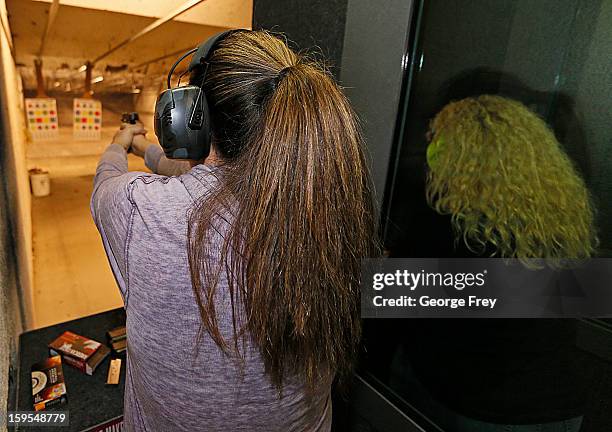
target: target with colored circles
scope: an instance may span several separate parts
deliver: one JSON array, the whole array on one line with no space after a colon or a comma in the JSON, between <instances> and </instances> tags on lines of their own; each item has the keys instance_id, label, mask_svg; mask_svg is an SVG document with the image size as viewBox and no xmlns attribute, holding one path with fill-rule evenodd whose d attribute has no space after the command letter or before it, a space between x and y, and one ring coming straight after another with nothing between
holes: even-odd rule
<instances>
[{"instance_id":1,"label":"target with colored circles","mask_svg":"<svg viewBox=\"0 0 612 432\"><path fill-rule=\"evenodd\" d=\"M52 139L59 136L58 116L57 113L56 100L51 98L25 98L26 115L28 124L28 128L33 140L39 140Z\"/></svg>"},{"instance_id":2,"label":"target with colored circles","mask_svg":"<svg viewBox=\"0 0 612 432\"><path fill-rule=\"evenodd\" d=\"M91 99L74 99L73 104L73 134L75 139L80 139L97 140L101 139L102 115L102 105L100 101Z\"/></svg>"}]
</instances>

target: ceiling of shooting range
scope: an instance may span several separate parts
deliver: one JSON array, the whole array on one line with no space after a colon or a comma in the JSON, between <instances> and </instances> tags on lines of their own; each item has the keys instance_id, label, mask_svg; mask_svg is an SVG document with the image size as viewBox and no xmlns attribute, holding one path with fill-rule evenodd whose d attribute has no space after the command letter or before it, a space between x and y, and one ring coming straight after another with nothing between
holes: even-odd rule
<instances>
[{"instance_id":1,"label":"ceiling of shooting range","mask_svg":"<svg viewBox=\"0 0 612 432\"><path fill-rule=\"evenodd\" d=\"M85 75L82 67L87 61L91 61L137 33L160 18L165 17L184 4L198 3L177 17L113 52L95 64L92 75L93 90L97 92L127 92L139 89L146 85L161 83L163 75L179 55L215 33L230 28L251 28L252 0L205 0L200 2L180 0L116 0L112 2L101 2L97 0L61 0L47 38L42 58L44 75L47 89L74 92L83 91ZM26 89L36 89L34 61L39 52L52 6L52 0L7 0L9 23L13 35L14 53Z\"/></svg>"}]
</instances>

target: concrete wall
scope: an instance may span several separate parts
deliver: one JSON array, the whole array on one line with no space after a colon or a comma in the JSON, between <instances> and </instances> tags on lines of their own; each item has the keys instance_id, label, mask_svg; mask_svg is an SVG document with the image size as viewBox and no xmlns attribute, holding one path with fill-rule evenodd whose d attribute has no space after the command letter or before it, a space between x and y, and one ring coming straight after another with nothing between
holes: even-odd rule
<instances>
[{"instance_id":1,"label":"concrete wall","mask_svg":"<svg viewBox=\"0 0 612 432\"><path fill-rule=\"evenodd\" d=\"M33 273L31 208L29 180L26 165L26 139L23 103L23 95L20 77L15 66L8 41L4 32L1 36L1 58L0 107L2 114L4 147L4 165L2 171L2 177L6 181L9 217L11 218L18 269L18 277L25 314L25 326L30 328L35 326L33 315ZM6 11L5 1L1 0L0 6L2 18L6 28L10 31Z\"/></svg>"},{"instance_id":2,"label":"concrete wall","mask_svg":"<svg viewBox=\"0 0 612 432\"><path fill-rule=\"evenodd\" d=\"M4 411L7 403L9 383L15 376L13 367L16 363L17 336L22 329L24 312L22 306L26 303L31 308L30 290L32 277L31 236L29 189L25 167L25 157L23 123L18 79L5 32L0 33L0 56L2 63L0 69L0 228L0 412ZM5 4L3 0L0 4L0 16L4 26L8 26ZM26 291L28 295L21 294Z\"/></svg>"},{"instance_id":3,"label":"concrete wall","mask_svg":"<svg viewBox=\"0 0 612 432\"><path fill-rule=\"evenodd\" d=\"M377 201L381 204L384 194L394 137L404 76L404 68L408 59L405 55L407 50L409 26L413 11L413 1L387 0L382 7L378 2L366 2L358 0L350 0L347 13L342 60L341 82L362 123L370 160Z\"/></svg>"},{"instance_id":4,"label":"concrete wall","mask_svg":"<svg viewBox=\"0 0 612 432\"><path fill-rule=\"evenodd\" d=\"M20 310L19 286L14 240L12 234L13 230L11 218L8 209L8 188L4 176L0 176L0 415L7 405L9 382L15 378L15 372L13 368L16 364L17 342L17 337L22 328L22 322ZM5 151L0 156L0 172L5 172ZM4 137L0 136L0 144L3 150L7 147ZM0 122L0 133L4 132L3 126ZM0 430L4 430L1 425Z\"/></svg>"},{"instance_id":5,"label":"concrete wall","mask_svg":"<svg viewBox=\"0 0 612 432\"><path fill-rule=\"evenodd\" d=\"M292 43L293 49L307 50L320 53L322 58L328 61L333 73L338 77L341 62L345 23L348 0L253 0L253 29L266 29L285 34Z\"/></svg>"}]
</instances>

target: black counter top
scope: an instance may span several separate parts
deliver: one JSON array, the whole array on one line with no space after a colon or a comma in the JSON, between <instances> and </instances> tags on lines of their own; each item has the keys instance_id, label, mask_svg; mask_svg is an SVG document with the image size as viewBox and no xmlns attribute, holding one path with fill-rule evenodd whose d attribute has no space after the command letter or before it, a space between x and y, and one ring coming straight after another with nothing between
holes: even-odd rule
<instances>
[{"instance_id":1,"label":"black counter top","mask_svg":"<svg viewBox=\"0 0 612 432\"><path fill-rule=\"evenodd\" d=\"M69 411L70 426L60 428L63 432L74 431L83 431L123 415L123 403L126 365L123 358L119 385L105 385L110 361L108 357L99 366L91 377L64 363L62 363L69 402L51 407L47 411ZM70 331L106 344L106 330L125 324L125 311L121 308L43 328L23 333L19 338L19 368L17 382L17 397L15 411L33 411L31 379L31 366L49 357L47 345L65 331ZM30 431L43 430L48 431L49 427L20 427L13 429Z\"/></svg>"}]
</instances>

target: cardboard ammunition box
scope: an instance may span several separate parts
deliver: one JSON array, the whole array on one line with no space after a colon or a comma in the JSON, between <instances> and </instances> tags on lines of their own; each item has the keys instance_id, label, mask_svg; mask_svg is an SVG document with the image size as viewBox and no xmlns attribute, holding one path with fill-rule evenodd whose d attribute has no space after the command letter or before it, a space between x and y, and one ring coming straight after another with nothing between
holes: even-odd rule
<instances>
[{"instance_id":1,"label":"cardboard ammunition box","mask_svg":"<svg viewBox=\"0 0 612 432\"><path fill-rule=\"evenodd\" d=\"M67 402L67 395L62 366L62 361L60 356L53 356L42 362L34 364L31 369L32 390L33 398L33 406L36 411L43 410L51 406Z\"/></svg>"},{"instance_id":2,"label":"cardboard ammunition box","mask_svg":"<svg viewBox=\"0 0 612 432\"><path fill-rule=\"evenodd\" d=\"M108 331L107 334L108 342L111 344L120 340L122 340L126 338L126 327L124 326L119 326Z\"/></svg>"},{"instance_id":3,"label":"cardboard ammunition box","mask_svg":"<svg viewBox=\"0 0 612 432\"><path fill-rule=\"evenodd\" d=\"M98 342L71 332L65 332L55 340L49 344L49 349L50 355L61 355L65 363L68 364L89 375L93 374L98 366L110 353L110 349L106 346Z\"/></svg>"},{"instance_id":4,"label":"cardboard ammunition box","mask_svg":"<svg viewBox=\"0 0 612 432\"><path fill-rule=\"evenodd\" d=\"M111 344L113 350L116 354L120 354L126 351L127 349L127 341L126 339L122 339Z\"/></svg>"}]
</instances>

